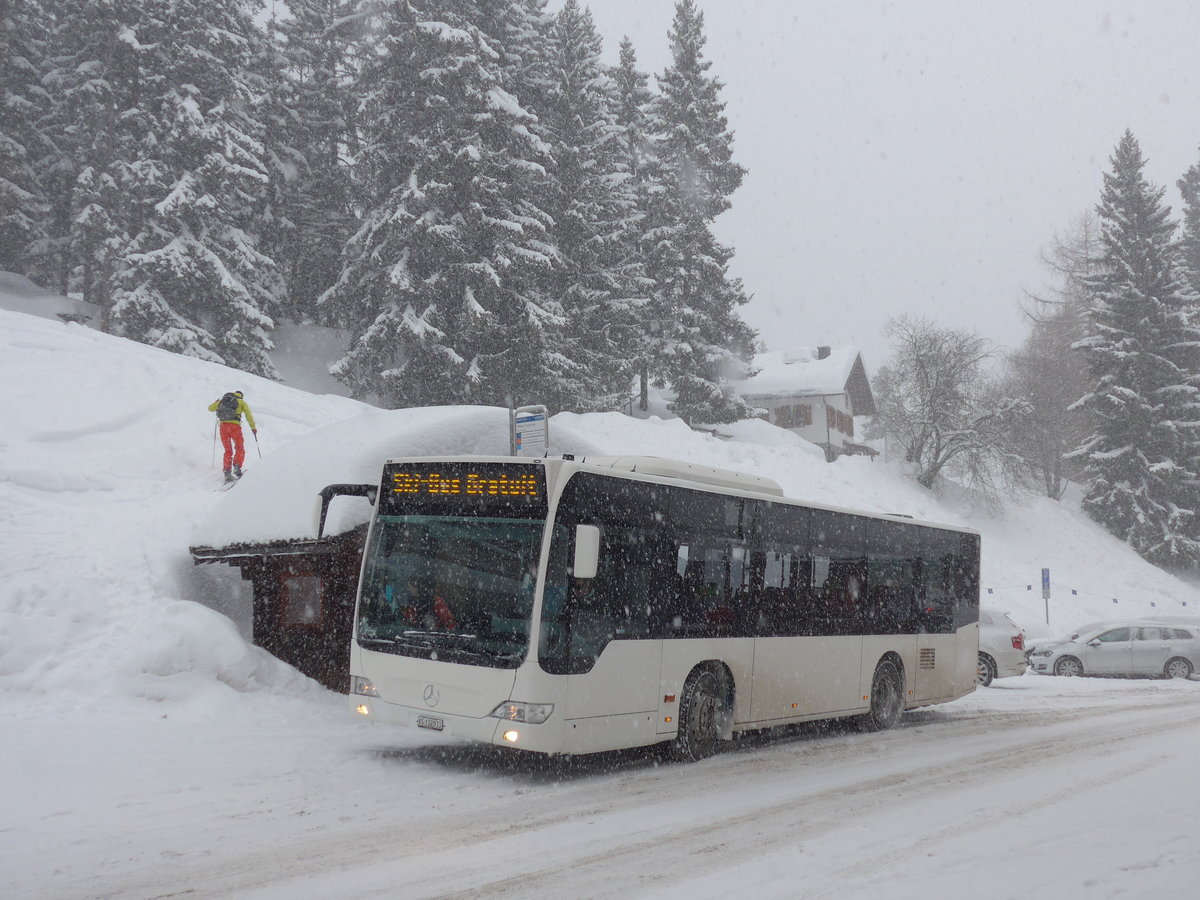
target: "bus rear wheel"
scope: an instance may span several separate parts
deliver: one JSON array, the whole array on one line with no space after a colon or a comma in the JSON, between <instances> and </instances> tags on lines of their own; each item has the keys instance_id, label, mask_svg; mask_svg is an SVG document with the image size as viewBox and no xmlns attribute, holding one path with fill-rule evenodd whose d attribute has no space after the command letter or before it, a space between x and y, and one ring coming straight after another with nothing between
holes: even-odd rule
<instances>
[{"instance_id":1,"label":"bus rear wheel","mask_svg":"<svg viewBox=\"0 0 1200 900\"><path fill-rule=\"evenodd\" d=\"M669 746L669 753L672 758L682 761L697 761L712 755L719 737L720 724L724 717L725 695L721 679L710 669L695 669L688 676L681 692L679 708L678 735Z\"/></svg>"},{"instance_id":2,"label":"bus rear wheel","mask_svg":"<svg viewBox=\"0 0 1200 900\"><path fill-rule=\"evenodd\" d=\"M899 669L893 661L884 658L877 666L872 681L870 697L870 710L862 721L867 729L873 731L887 730L898 724L903 710L903 680Z\"/></svg>"}]
</instances>

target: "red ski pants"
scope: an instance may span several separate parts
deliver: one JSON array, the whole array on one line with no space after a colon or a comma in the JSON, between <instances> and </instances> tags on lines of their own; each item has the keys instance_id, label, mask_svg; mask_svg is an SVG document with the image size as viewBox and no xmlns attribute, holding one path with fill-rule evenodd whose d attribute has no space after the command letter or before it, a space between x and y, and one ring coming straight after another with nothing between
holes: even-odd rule
<instances>
[{"instance_id":1,"label":"red ski pants","mask_svg":"<svg viewBox=\"0 0 1200 900\"><path fill-rule=\"evenodd\" d=\"M224 450L223 461L223 470L227 472L231 470L231 462L240 468L244 460L245 452L242 428L240 422L226 422L222 421L219 425L220 438Z\"/></svg>"}]
</instances>

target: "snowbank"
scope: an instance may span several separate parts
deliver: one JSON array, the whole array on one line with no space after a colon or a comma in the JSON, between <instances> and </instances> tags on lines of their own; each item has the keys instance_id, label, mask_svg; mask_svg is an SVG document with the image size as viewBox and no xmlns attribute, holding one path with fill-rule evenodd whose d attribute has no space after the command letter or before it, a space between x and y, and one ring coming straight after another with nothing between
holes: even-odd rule
<instances>
[{"instance_id":1,"label":"snowbank","mask_svg":"<svg viewBox=\"0 0 1200 900\"><path fill-rule=\"evenodd\" d=\"M227 716L229 699L266 691L301 696L318 689L251 644L230 621L248 601L233 573L192 567L188 545L305 536L318 490L331 482L375 482L383 459L408 455L505 453L508 437L504 410L484 407L382 411L343 397L310 394L240 372L146 347L56 319L0 310L0 403L6 423L0 453L0 687L14 695L55 693L83 706L97 701L189 705ZM885 464L854 457L826 465L818 449L761 421L722 427L732 440L691 431L679 420L559 413L550 422L552 453L673 456L699 464L766 474L796 498L971 526L983 533L985 603L1010 611L1035 635L1114 615L1196 611L1196 589L1147 564L1080 514L1075 504L1031 498L994 514L936 497ZM220 493L210 401L228 389L243 389L258 421L260 444L250 443L246 478L232 492ZM334 531L363 520L367 505L346 501L332 511ZM1052 569L1051 625L1047 626L1039 588L1041 567ZM20 304L0 293L0 308Z\"/></svg>"}]
</instances>

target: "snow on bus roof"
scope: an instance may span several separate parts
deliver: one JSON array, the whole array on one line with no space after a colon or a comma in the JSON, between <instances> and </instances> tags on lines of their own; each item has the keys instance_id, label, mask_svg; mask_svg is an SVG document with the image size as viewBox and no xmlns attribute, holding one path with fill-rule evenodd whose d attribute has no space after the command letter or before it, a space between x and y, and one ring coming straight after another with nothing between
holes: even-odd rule
<instances>
[{"instance_id":1,"label":"snow on bus roof","mask_svg":"<svg viewBox=\"0 0 1200 900\"><path fill-rule=\"evenodd\" d=\"M373 410L335 423L294 440L260 460L250 456L245 477L223 496L194 528L190 545L219 548L239 544L315 538L315 511L320 491L329 484L378 483L385 460L422 457L508 456L508 415L504 408L457 406L393 410ZM826 467L818 448L783 430L754 419L721 427L733 438L728 442L692 430L679 419L638 419L617 413L563 414L553 415L550 426L550 455L657 457L669 446L674 457L688 461L681 465L730 469L731 455L737 455L736 470L748 485L766 481L755 476L760 460L780 454L811 456L813 467ZM367 522L372 510L365 499L349 497L333 499L323 533L339 534Z\"/></svg>"},{"instance_id":2,"label":"snow on bus roof","mask_svg":"<svg viewBox=\"0 0 1200 900\"><path fill-rule=\"evenodd\" d=\"M237 544L316 537L314 511L320 489L335 483L379 483L384 460L395 457L430 455L502 455L508 451L507 410L490 407L433 407L397 410L371 410L359 416L341 420L288 443L260 460L249 457L245 475L194 528L191 545L221 547ZM368 521L371 510L365 498L339 498L330 507L325 533L338 534Z\"/></svg>"},{"instance_id":3,"label":"snow on bus roof","mask_svg":"<svg viewBox=\"0 0 1200 900\"><path fill-rule=\"evenodd\" d=\"M319 492L330 484L378 484L384 462L390 459L473 457L507 458L508 442L507 412L504 408L455 406L394 410L373 410L332 424L294 440L260 459L251 458L245 477L215 503L193 529L191 547L215 547L315 539ZM820 455L808 456L806 443L794 435L755 419L722 426L731 439L725 441L691 429L679 419L637 419L617 413L557 414L550 421L550 456L571 453L582 461L702 483L706 482L779 496L797 493L757 472L781 470L774 460L781 454L792 460L788 469L811 487L803 493L807 501L835 509L843 507L836 486L829 496L812 496L812 478L802 471L810 466L822 483L830 481L831 468ZM336 497L330 505L323 532L326 536L343 533L368 522L372 509L362 497ZM670 447L672 457L662 457L663 447Z\"/></svg>"}]
</instances>

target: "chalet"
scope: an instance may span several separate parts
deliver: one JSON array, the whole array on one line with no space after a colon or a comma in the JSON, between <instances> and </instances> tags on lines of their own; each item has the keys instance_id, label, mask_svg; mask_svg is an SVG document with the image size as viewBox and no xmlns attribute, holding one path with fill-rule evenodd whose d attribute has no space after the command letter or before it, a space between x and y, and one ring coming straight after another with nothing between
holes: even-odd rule
<instances>
[{"instance_id":1,"label":"chalet","mask_svg":"<svg viewBox=\"0 0 1200 900\"><path fill-rule=\"evenodd\" d=\"M835 348L820 346L815 348L803 347L757 354L753 363L756 374L735 385L747 402L760 410L760 417L780 427L787 429L822 448L829 462L843 455L876 455L877 451L860 442L856 435L855 417L875 415L876 408L868 377L860 353L853 347Z\"/></svg>"}]
</instances>

